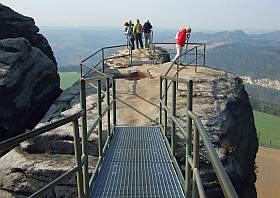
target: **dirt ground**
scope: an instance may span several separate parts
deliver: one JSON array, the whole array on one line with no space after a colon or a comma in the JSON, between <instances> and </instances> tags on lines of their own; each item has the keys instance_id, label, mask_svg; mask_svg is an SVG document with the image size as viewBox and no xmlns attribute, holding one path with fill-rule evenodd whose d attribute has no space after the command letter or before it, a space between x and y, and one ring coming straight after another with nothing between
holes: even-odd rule
<instances>
[{"instance_id":1,"label":"dirt ground","mask_svg":"<svg viewBox=\"0 0 280 198\"><path fill-rule=\"evenodd\" d=\"M256 188L257 188L258 197L261 198L279 198L280 196L280 150L262 147L260 147L257 156L257 164L258 168Z\"/></svg>"}]
</instances>

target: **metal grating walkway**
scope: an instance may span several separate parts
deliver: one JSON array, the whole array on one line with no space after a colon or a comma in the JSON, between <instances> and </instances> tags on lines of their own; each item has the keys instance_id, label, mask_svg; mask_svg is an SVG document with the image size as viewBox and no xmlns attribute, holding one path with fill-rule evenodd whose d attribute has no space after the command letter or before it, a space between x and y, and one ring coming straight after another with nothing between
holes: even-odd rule
<instances>
[{"instance_id":1,"label":"metal grating walkway","mask_svg":"<svg viewBox=\"0 0 280 198\"><path fill-rule=\"evenodd\" d=\"M151 126L146 126L142 127L116 127L115 132L112 138L108 149L104 157L100 172L96 179L92 190L91 197L111 197L126 198L135 197L139 198L150 197L184 197L183 191L181 187L174 168L163 139L159 127Z\"/></svg>"}]
</instances>

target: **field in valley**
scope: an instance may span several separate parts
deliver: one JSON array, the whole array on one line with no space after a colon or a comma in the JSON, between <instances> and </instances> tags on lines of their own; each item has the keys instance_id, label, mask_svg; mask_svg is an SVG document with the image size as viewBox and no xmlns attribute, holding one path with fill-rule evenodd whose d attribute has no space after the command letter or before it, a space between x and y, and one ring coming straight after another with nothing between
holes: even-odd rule
<instances>
[{"instance_id":1,"label":"field in valley","mask_svg":"<svg viewBox=\"0 0 280 198\"><path fill-rule=\"evenodd\" d=\"M260 147L258 152L256 161L257 169L257 181L256 185L258 196L260 198L275 198L280 197L280 188L279 190L280 184L280 150L278 149L268 148L264 147Z\"/></svg>"},{"instance_id":2,"label":"field in valley","mask_svg":"<svg viewBox=\"0 0 280 198\"><path fill-rule=\"evenodd\" d=\"M262 146L280 149L280 117L264 113L260 112L254 111L254 115L255 123L257 131L258 136L260 140L259 139L260 146Z\"/></svg>"},{"instance_id":3,"label":"field in valley","mask_svg":"<svg viewBox=\"0 0 280 198\"><path fill-rule=\"evenodd\" d=\"M75 82L79 79L80 75L78 72L61 72L59 73L60 77L60 88L64 90L65 89L71 86Z\"/></svg>"}]
</instances>

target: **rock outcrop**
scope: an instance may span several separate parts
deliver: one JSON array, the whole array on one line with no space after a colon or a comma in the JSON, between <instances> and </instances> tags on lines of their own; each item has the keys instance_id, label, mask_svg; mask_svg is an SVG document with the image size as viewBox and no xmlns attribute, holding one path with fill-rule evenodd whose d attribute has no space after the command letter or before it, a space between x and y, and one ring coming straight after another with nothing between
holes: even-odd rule
<instances>
[{"instance_id":1,"label":"rock outcrop","mask_svg":"<svg viewBox=\"0 0 280 198\"><path fill-rule=\"evenodd\" d=\"M190 66L182 70L179 77L193 79L194 83L194 110L200 117L218 153L238 192L241 197L256 197L254 186L255 181L254 162L258 146L251 105L241 80L233 74L218 70L200 66L196 74L194 67ZM70 159L67 163L65 159L73 158L73 144L72 125L68 124L32 140L26 142L8 153L0 159L0 186L3 192L12 194L17 197L21 195L29 195L56 176L60 175L70 167ZM165 73L170 66L171 62L155 65L147 64L117 69L111 66L106 72L117 77L117 95L119 99L117 103L117 124L136 125L154 125L158 122L159 110L159 76ZM50 109L37 127L44 125L72 114L79 110L79 84L77 84L63 92ZM220 189L202 145L200 156L201 175L209 197L222 197ZM87 105L88 129L97 115L96 106L96 90L87 85ZM63 191L72 193L65 194L65 198L76 196L74 176L63 182L55 189L50 192L50 197L59 197ZM177 99L177 113L179 118L186 121L186 87L180 84ZM178 130L176 134L179 145L176 156L180 163L183 171L185 154L184 147L184 137ZM90 159L91 171L97 160L96 132L89 139ZM170 71L171 77L176 71L176 67ZM106 120L103 128L106 130ZM170 102L171 91L168 96ZM170 119L167 124L171 126ZM134 106L130 109L127 105ZM13 159L18 163L12 163ZM71 160L71 165L75 164ZM139 73L141 77L137 77Z\"/></svg>"},{"instance_id":2,"label":"rock outcrop","mask_svg":"<svg viewBox=\"0 0 280 198\"><path fill-rule=\"evenodd\" d=\"M32 129L38 122L49 108L54 100L58 97L61 92L59 88L60 84L56 66L42 51L37 48L32 46L28 40L24 38L12 38L8 39L4 39L0 40L0 113L0 130L1 132L0 141L9 138L25 131L25 129Z\"/></svg>"},{"instance_id":3,"label":"rock outcrop","mask_svg":"<svg viewBox=\"0 0 280 198\"><path fill-rule=\"evenodd\" d=\"M0 3L0 39L13 38L23 37L30 41L31 45L38 48L43 52L52 60L55 65L57 64L51 48L48 43L47 39L41 34L39 34L39 29L35 24L34 20L30 17L24 16L16 12Z\"/></svg>"},{"instance_id":4,"label":"rock outcrop","mask_svg":"<svg viewBox=\"0 0 280 198\"><path fill-rule=\"evenodd\" d=\"M58 97L61 92L60 87L60 79L57 70L56 60L46 38L42 35L38 33L39 29L32 18L24 16L3 5L0 2L0 90L0 141L4 140L24 132L26 129L30 129L34 127L46 112L54 100Z\"/></svg>"}]
</instances>

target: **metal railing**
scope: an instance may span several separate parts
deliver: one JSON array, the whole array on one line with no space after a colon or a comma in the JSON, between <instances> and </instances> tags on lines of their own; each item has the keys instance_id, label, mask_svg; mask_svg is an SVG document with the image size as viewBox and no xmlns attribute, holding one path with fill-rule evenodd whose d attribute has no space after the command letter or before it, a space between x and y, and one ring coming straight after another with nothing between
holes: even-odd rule
<instances>
[{"instance_id":1,"label":"metal railing","mask_svg":"<svg viewBox=\"0 0 280 198\"><path fill-rule=\"evenodd\" d=\"M81 74L80 86L81 102L81 107L84 112L82 119L82 137L86 140L83 140L87 143L89 137L94 131L98 126L98 153L99 157L94 172L89 180L88 174L88 170L86 170L88 175L84 178L84 182L88 184L86 187L85 192L87 192L87 197L90 195L89 191L92 187L98 173L99 173L101 164L102 164L103 158L114 130L116 123L116 92L115 79L113 76L107 75L93 68L88 67L90 68L90 72L88 72L84 75ZM87 130L87 126L86 95L87 95L86 90L86 83L97 90L97 116L92 125ZM102 119L107 113L107 138L103 146L103 125ZM102 93L106 98L106 106L104 110L102 108L102 98L103 100ZM92 73L97 73L101 76L97 77L86 77L87 75ZM87 144L83 145L84 152L88 155ZM105 92L102 88L102 82L105 82ZM81 72L83 66L86 66L81 63ZM87 160L85 163L88 167ZM110 88L113 90L110 92ZM111 123L114 125L111 127ZM112 116L110 115L112 111Z\"/></svg>"},{"instance_id":2,"label":"metal railing","mask_svg":"<svg viewBox=\"0 0 280 198\"><path fill-rule=\"evenodd\" d=\"M180 181L181 185L185 192L186 197L206 197L205 191L203 185L199 172L199 138L203 143L215 173L218 179L225 197L232 198L238 197L233 185L214 148L201 121L197 115L192 109L193 99L192 100L193 90L193 81L185 79L166 76L160 76L160 117L159 122L162 132L164 138L176 171ZM176 90L177 83L182 83L187 85L187 105L186 109L187 117L187 127L185 128L179 121L176 111ZM175 156L176 148L176 128L182 133L186 140L185 145L186 145L185 168L185 178L182 173ZM172 109L168 109L168 81L170 81L172 85ZM168 129L168 116L170 116L172 124L170 135L170 144L167 137Z\"/></svg>"},{"instance_id":3,"label":"metal railing","mask_svg":"<svg viewBox=\"0 0 280 198\"><path fill-rule=\"evenodd\" d=\"M85 193L83 189L85 185L83 181L85 175L83 175L82 170L88 165L86 164L87 158L87 154L82 151L81 153L81 147L79 131L79 126L78 119L85 113L82 111L74 114L70 116L42 127L33 130L17 136L7 140L0 143L0 153L11 149L16 146L25 141L43 134L64 125L72 122L73 126L74 140L74 146L76 166L75 166L48 184L44 187L29 196L29 198L42 197L50 190L54 188L60 181L76 173L77 179L77 188L79 197L84 197ZM83 145L84 144L84 140L82 140Z\"/></svg>"},{"instance_id":4,"label":"metal railing","mask_svg":"<svg viewBox=\"0 0 280 198\"><path fill-rule=\"evenodd\" d=\"M80 65L81 72L80 87L80 93L81 111L69 117L32 131L15 137L0 144L0 152L4 151L24 141L42 134L48 131L64 125L73 121L74 139L76 166L71 169L59 177L49 184L29 197L39 197L55 186L59 181L72 174L77 173L77 182L78 196L82 198L90 196L90 191L99 172L103 161L103 157L107 149L117 123L116 116L116 100L126 104L120 99L116 97L116 85L114 76L105 75L105 61L116 58L127 57L132 58L132 53L125 55L105 58L105 50L123 47L127 47L127 45L118 45L114 46L106 47L100 49L82 61ZM174 65L173 63L164 76L160 76L160 116L159 123L168 149L181 184L188 198L192 192L193 198L199 196L206 197L201 179L199 173L199 135L204 144L209 156L215 172L226 197L238 197L228 176L223 167L212 144L209 139L201 122L197 115L192 110L193 81L180 78L177 75L184 67L177 69L177 73L172 78L167 75ZM188 118L187 122L188 126L186 129L181 125L176 114L176 87L179 83L186 84L188 88L187 107L186 111ZM89 178L88 161L88 138L94 131L98 126L98 152L99 158L91 178ZM175 158L176 144L176 135L175 137L176 128L178 128L186 138L186 168L184 177ZM86 98L87 94L86 85L89 85L97 90L97 116L92 125L88 129L87 118ZM195 44L196 46L183 53L179 58L195 50L196 59L183 66L191 64L199 58L204 57L205 64L205 45ZM103 124L102 119L107 114L107 139L103 145ZM168 114L171 118L172 122L171 139L171 143L168 142L167 133L168 130L167 125ZM172 111L168 107L168 88L172 83ZM101 55L101 60L96 60L97 63L87 66L86 61L98 55ZM204 54L199 57L198 50L200 46L204 46ZM79 126L78 120L81 116L81 141L80 143ZM106 105L104 111L102 108L102 100L106 98ZM94 77L90 76L94 73L99 74ZM105 85L104 91L101 85ZM135 109L128 105L129 108ZM192 138L192 130L194 135ZM156 43L153 43L154 48ZM98 68L99 67L102 63L102 67Z\"/></svg>"},{"instance_id":5,"label":"metal railing","mask_svg":"<svg viewBox=\"0 0 280 198\"><path fill-rule=\"evenodd\" d=\"M199 64L199 61L202 60L202 64L199 65L201 65L205 66L206 60L206 44L202 43L198 43L186 42L184 52L178 57L170 67L170 68L166 74L164 75L168 75L168 73L175 64L177 67L177 68L181 65L182 65L184 69L185 67L190 65L195 64L195 72L197 72L197 67ZM177 44L174 42L157 42L153 43L153 51L152 53L154 57L155 55L155 50L157 46L165 46L165 48L168 49L166 46L170 46L174 48L175 50L174 46ZM175 52L168 52L166 53L162 53L159 55L168 54L170 57L170 55L174 55L177 53ZM179 65L179 61L180 59L180 63ZM191 57L194 56L194 58Z\"/></svg>"},{"instance_id":6,"label":"metal railing","mask_svg":"<svg viewBox=\"0 0 280 198\"><path fill-rule=\"evenodd\" d=\"M110 57L106 57L106 51L108 51L114 49L126 47L128 48L128 44L123 44L121 45L117 45L104 47L99 49L89 56L83 60L81 61L80 68L81 77L84 77L88 75L92 70L93 69L100 71L103 73L105 73L105 61L121 58L128 57L129 59L129 65L131 65L132 54L131 50L128 50L128 54L117 56ZM91 65L90 68L86 62L95 57L97 57L96 63L92 64L89 65ZM85 69L87 69L87 72L84 72ZM102 58L98 58L98 56L100 57Z\"/></svg>"}]
</instances>

